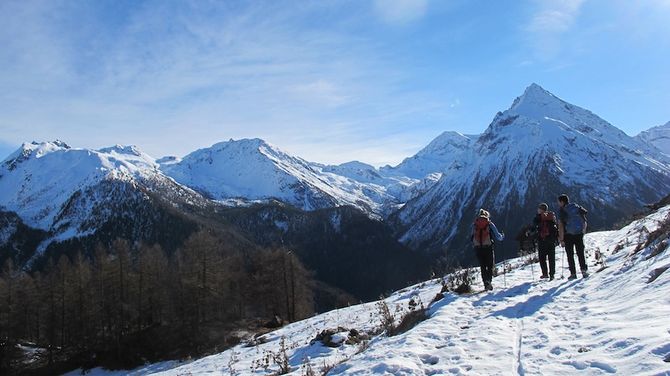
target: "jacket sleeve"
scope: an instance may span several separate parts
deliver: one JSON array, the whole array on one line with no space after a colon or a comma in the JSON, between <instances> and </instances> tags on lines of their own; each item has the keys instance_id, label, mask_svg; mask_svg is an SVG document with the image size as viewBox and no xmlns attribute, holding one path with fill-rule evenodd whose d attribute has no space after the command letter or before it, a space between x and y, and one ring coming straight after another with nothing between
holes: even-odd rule
<instances>
[{"instance_id":1,"label":"jacket sleeve","mask_svg":"<svg viewBox=\"0 0 670 376\"><path fill-rule=\"evenodd\" d=\"M558 218L558 223L557 221L558 228L558 238L559 242L564 241L565 227L566 214L564 208L559 209Z\"/></svg>"},{"instance_id":2,"label":"jacket sleeve","mask_svg":"<svg viewBox=\"0 0 670 376\"><path fill-rule=\"evenodd\" d=\"M491 231L494 235L496 240L501 241L505 240L504 239L504 234L501 234L493 222L490 222L490 227Z\"/></svg>"}]
</instances>

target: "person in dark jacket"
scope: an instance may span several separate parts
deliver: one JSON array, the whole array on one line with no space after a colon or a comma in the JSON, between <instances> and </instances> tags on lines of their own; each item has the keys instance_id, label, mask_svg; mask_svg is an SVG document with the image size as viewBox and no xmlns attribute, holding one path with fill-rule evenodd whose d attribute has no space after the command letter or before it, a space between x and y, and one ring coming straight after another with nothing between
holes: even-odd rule
<instances>
[{"instance_id":1,"label":"person in dark jacket","mask_svg":"<svg viewBox=\"0 0 670 376\"><path fill-rule=\"evenodd\" d=\"M500 233L494 223L490 219L490 215L488 211L480 209L477 217L474 223L471 238L473 241L476 255L480 265L482 280L486 290L492 290L492 283L493 271L495 263L494 248L494 236L497 241L504 241L504 233Z\"/></svg>"},{"instance_id":2,"label":"person in dark jacket","mask_svg":"<svg viewBox=\"0 0 670 376\"><path fill-rule=\"evenodd\" d=\"M559 238L561 246L565 247L570 273L569 279L577 279L574 257L575 250L576 251L581 271L584 278L588 277L588 270L585 258L585 247L583 238L587 228L587 222L586 218L587 210L575 203L571 203L569 198L565 193L557 197L560 208L559 213Z\"/></svg>"},{"instance_id":3,"label":"person in dark jacket","mask_svg":"<svg viewBox=\"0 0 670 376\"><path fill-rule=\"evenodd\" d=\"M539 264L543 273L539 278L553 280L555 273L555 249L558 238L558 231L555 214L548 210L548 205L545 203L538 204L537 213L533 220L533 231L537 238Z\"/></svg>"}]
</instances>

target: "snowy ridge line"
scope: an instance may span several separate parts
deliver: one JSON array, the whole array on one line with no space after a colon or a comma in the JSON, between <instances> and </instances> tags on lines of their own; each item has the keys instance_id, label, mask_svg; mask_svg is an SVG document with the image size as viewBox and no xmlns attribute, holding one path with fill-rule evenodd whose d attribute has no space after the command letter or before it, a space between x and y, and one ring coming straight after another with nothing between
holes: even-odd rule
<instances>
[{"instance_id":1,"label":"snowy ridge line","mask_svg":"<svg viewBox=\"0 0 670 376\"><path fill-rule=\"evenodd\" d=\"M441 247L461 248L455 240L463 230L462 212L486 205L493 212L509 213L509 201L525 205L545 194L565 191L567 187L579 187L583 200L598 200L604 211L635 207L658 200L658 192L670 187L670 157L656 146L667 134L668 124L633 138L591 112L563 100L533 83L505 111L497 113L483 134L467 135L450 131L442 133L421 150L398 165L379 168L357 161L332 166L306 161L260 139L230 140L197 150L182 158L166 157L156 160L135 146L117 145L97 150L74 148L61 141L26 143L0 164L0 206L17 213L25 223L34 228L49 231L68 222L68 217L56 223L63 206L75 195L106 180L124 181L150 190L166 181L175 183L173 189L183 191L188 187L191 202L199 196L227 205L244 206L254 203L277 200L304 210L312 210L353 205L371 218L387 220L397 232L396 237L411 248L433 251ZM57 229L61 240L68 233L73 237L86 233L76 228L82 217L70 220L74 229ZM548 183L542 188L533 183L537 177Z\"/></svg>"},{"instance_id":2,"label":"snowy ridge line","mask_svg":"<svg viewBox=\"0 0 670 376\"><path fill-rule=\"evenodd\" d=\"M507 222L503 227L517 230L523 226L513 211L533 209L537 204L563 192L576 192L572 198L579 202L591 202L603 207L590 213L590 219L602 227L610 225L630 214L624 208L640 207L661 198L663 192L670 190L670 158L648 143L630 136L586 109L570 104L543 89L534 83L506 110L498 113L485 131L463 150L449 149L449 164L444 166L440 180L423 194L405 204L391 219L399 231L399 239L412 248L424 247L438 252L442 246L461 250L464 244L458 235L467 232L468 221L462 221L462 213L473 213L482 206Z\"/></svg>"},{"instance_id":3,"label":"snowy ridge line","mask_svg":"<svg viewBox=\"0 0 670 376\"><path fill-rule=\"evenodd\" d=\"M287 326L263 336L263 340L251 345L242 344L221 353L180 365L174 362L152 364L129 372L134 375L152 374L173 375L215 373L249 375L267 374L266 370L253 365L265 354L277 351L282 337L288 342L289 375L303 375L308 362L317 373L324 364L331 368L327 375L395 374L400 375L435 374L478 374L497 375L520 374L575 374L596 375L611 373L630 375L661 375L670 373L670 364L663 359L670 359L670 294L670 271L661 272L651 281L650 274L670 265L670 246L667 233L644 247L650 235L665 221L670 219L669 205L619 230L591 233L586 236L587 249L593 254L597 248L605 255L606 269L596 265L592 255L587 259L592 273L589 278L570 281L563 279L539 282L537 269L525 264L523 259L511 260L515 267L505 276L508 288L502 288L502 276L494 278L494 291L462 296L447 293L427 309L428 318L404 333L391 337L375 334L367 344L345 344L332 348L312 339L322 330L339 328L355 329L362 333L378 333L379 321L375 302L334 310ZM424 302L430 302L442 288L441 279L435 279L400 290L383 300L395 312L396 307L406 313L409 301L418 297ZM561 273L561 248L557 250L557 276ZM347 331L339 332L339 338L347 338ZM277 372L277 367L271 364L267 371ZM108 374L96 368L92 374ZM237 361L228 364L233 354Z\"/></svg>"}]
</instances>

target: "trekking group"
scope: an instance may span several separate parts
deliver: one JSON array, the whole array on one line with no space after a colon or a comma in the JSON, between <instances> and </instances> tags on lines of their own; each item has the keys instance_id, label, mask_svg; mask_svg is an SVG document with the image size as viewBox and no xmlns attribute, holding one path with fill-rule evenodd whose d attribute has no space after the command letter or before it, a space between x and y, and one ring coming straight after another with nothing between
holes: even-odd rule
<instances>
[{"instance_id":1,"label":"trekking group","mask_svg":"<svg viewBox=\"0 0 670 376\"><path fill-rule=\"evenodd\" d=\"M566 194L562 194L556 198L559 206L558 215L549 210L547 203L540 203L537 208L537 213L525 234L528 239L537 244L538 257L542 273L540 278L553 280L556 274L555 261L555 248L559 245L565 248L570 273L569 280L578 278L574 256L576 252L580 269L583 277L588 277L588 270L585 257L585 247L583 238L587 228L586 209L570 200ZM480 209L474 222L471 236L477 259L480 265L482 281L486 290L492 290L492 279L495 268L495 260L494 245L496 241L504 241L505 234L499 231L491 219L490 213L484 209Z\"/></svg>"}]
</instances>

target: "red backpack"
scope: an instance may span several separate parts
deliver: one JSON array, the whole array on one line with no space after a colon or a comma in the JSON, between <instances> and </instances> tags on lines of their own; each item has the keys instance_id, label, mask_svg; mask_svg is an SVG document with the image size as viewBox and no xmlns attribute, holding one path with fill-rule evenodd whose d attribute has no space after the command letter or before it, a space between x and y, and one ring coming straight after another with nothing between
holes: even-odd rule
<instances>
[{"instance_id":1,"label":"red backpack","mask_svg":"<svg viewBox=\"0 0 670 376\"><path fill-rule=\"evenodd\" d=\"M490 221L488 218L481 216L475 220L474 227L473 241L475 247L490 246L492 244L489 227Z\"/></svg>"},{"instance_id":2,"label":"red backpack","mask_svg":"<svg viewBox=\"0 0 670 376\"><path fill-rule=\"evenodd\" d=\"M545 212L540 215L539 233L538 235L540 239L555 238L557 237L558 230L557 228L555 214L552 212Z\"/></svg>"}]
</instances>

